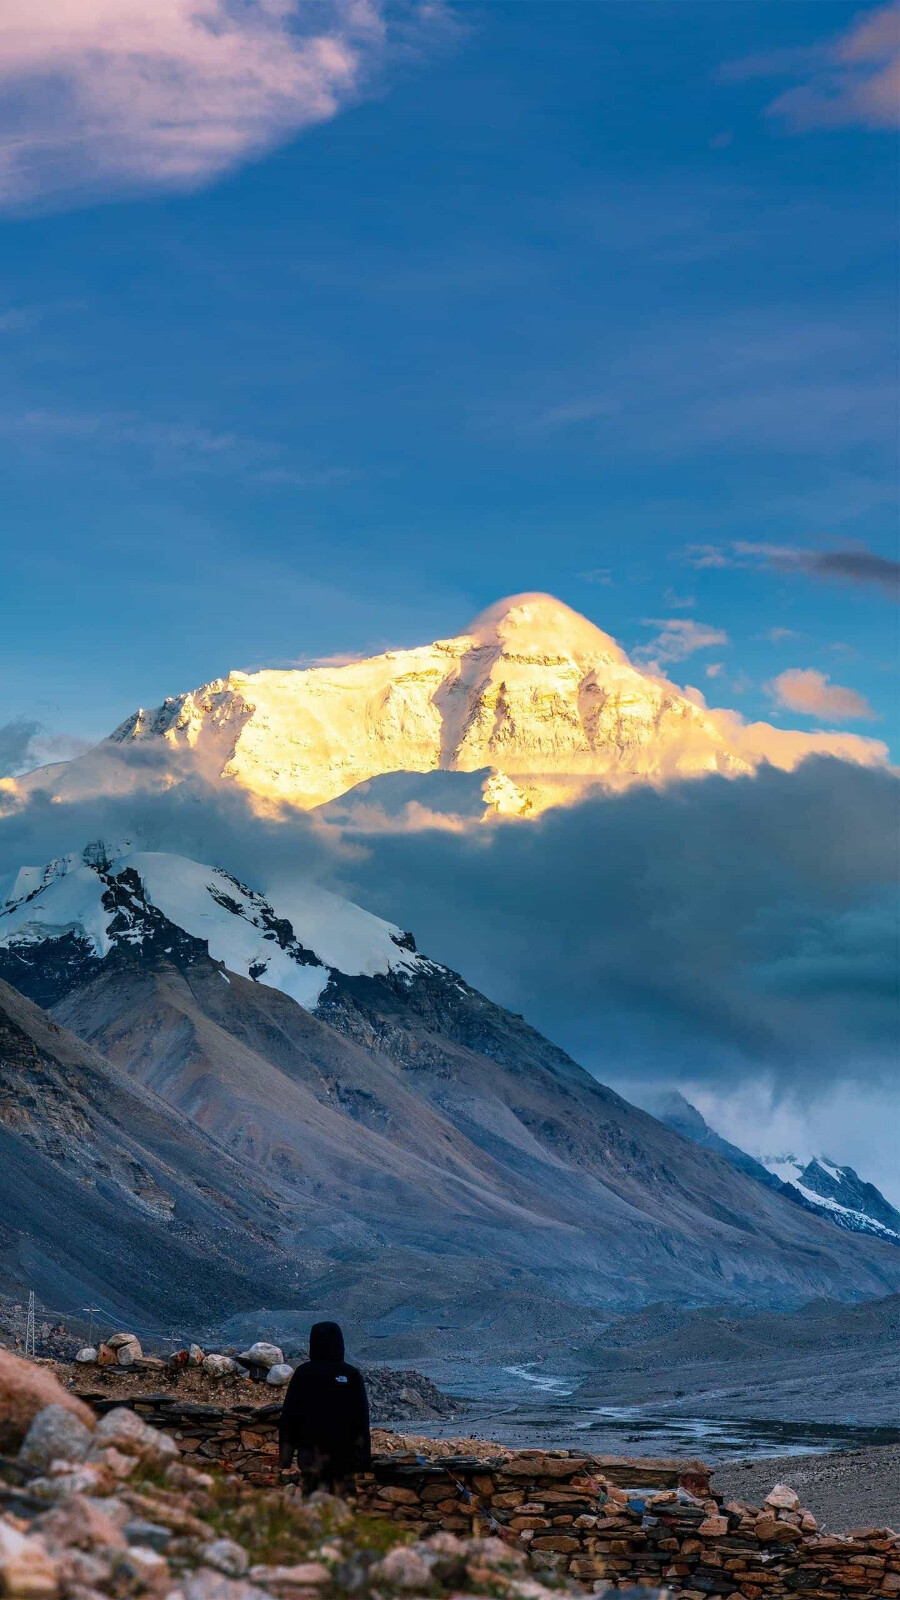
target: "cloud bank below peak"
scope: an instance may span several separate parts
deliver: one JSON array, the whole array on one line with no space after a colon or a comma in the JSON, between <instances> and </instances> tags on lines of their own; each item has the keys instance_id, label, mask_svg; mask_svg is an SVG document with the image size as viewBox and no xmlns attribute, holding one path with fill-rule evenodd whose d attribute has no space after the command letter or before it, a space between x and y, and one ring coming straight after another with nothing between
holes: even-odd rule
<instances>
[{"instance_id":1,"label":"cloud bank below peak","mask_svg":"<svg viewBox=\"0 0 900 1600\"><path fill-rule=\"evenodd\" d=\"M9 207L128 191L189 190L212 180L310 126L331 119L358 95L385 58L389 29L383 0L251 0L238 8L223 0L159 0L151 8L137 0L9 0L0 11L0 80L5 104L0 121L0 203ZM432 26L440 7L409 5L406 16Z\"/></svg>"}]
</instances>

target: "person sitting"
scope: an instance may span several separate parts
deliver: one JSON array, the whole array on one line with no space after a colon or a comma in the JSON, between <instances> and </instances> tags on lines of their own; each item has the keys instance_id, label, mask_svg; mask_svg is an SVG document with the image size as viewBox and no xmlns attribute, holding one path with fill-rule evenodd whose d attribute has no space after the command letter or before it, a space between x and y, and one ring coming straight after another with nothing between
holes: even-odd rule
<instances>
[{"instance_id":1,"label":"person sitting","mask_svg":"<svg viewBox=\"0 0 900 1600\"><path fill-rule=\"evenodd\" d=\"M334 1492L353 1473L368 1470L372 1460L368 1400L361 1372L344 1361L344 1340L340 1327L334 1322L320 1322L312 1327L309 1340L309 1360L296 1369L287 1388L281 1414L279 1436L281 1470L289 1469L296 1454L306 1493L324 1487Z\"/></svg>"}]
</instances>

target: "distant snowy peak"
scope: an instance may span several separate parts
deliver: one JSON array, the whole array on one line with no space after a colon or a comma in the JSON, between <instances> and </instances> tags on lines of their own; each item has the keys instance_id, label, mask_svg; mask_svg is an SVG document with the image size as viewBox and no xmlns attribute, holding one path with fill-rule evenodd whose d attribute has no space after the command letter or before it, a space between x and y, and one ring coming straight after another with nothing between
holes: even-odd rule
<instances>
[{"instance_id":1,"label":"distant snowy peak","mask_svg":"<svg viewBox=\"0 0 900 1600\"><path fill-rule=\"evenodd\" d=\"M712 773L736 776L754 771L763 760L788 769L816 750L869 764L885 759L884 745L851 734L791 732L760 723L747 726L735 712L709 709L698 690L681 690L654 670L640 671L609 635L550 595L524 594L499 602L478 616L459 636L340 665L230 674L148 710L133 712L105 742L73 761L4 782L5 803L21 804L38 789L65 800L191 780L239 786L259 811L291 805L307 810L331 804L369 782L398 774L480 774L480 815L534 816L550 806L569 803L596 785L614 788ZM428 795L416 801L419 817L428 809Z\"/></svg>"},{"instance_id":2,"label":"distant snowy peak","mask_svg":"<svg viewBox=\"0 0 900 1600\"><path fill-rule=\"evenodd\" d=\"M712 1129L698 1109L678 1091L650 1089L640 1096L638 1103L658 1119L690 1141L723 1157L740 1170L768 1187L776 1187L797 1203L817 1212L835 1225L850 1231L872 1235L900 1244L900 1214L875 1186L861 1179L852 1167L839 1165L822 1156L803 1160L792 1154L754 1157L722 1137Z\"/></svg>"},{"instance_id":3,"label":"distant snowy peak","mask_svg":"<svg viewBox=\"0 0 900 1600\"><path fill-rule=\"evenodd\" d=\"M312 884L284 892L277 907L229 873L173 854L109 848L94 842L81 853L64 856L43 867L21 868L6 904L0 910L0 969L11 983L40 958L48 999L56 986L70 983L75 969L86 978L115 950L141 949L147 954L184 958L204 952L234 972L283 991L309 1010L315 1008L334 971L347 976L408 975L433 968L415 950L410 936L355 905Z\"/></svg>"},{"instance_id":4,"label":"distant snowy peak","mask_svg":"<svg viewBox=\"0 0 900 1600\"><path fill-rule=\"evenodd\" d=\"M781 1181L793 1185L808 1203L825 1212L836 1223L851 1230L890 1236L900 1242L900 1214L885 1198L875 1186L861 1179L852 1167L838 1165L824 1156L815 1156L805 1161L792 1154L761 1158L764 1166Z\"/></svg>"}]
</instances>

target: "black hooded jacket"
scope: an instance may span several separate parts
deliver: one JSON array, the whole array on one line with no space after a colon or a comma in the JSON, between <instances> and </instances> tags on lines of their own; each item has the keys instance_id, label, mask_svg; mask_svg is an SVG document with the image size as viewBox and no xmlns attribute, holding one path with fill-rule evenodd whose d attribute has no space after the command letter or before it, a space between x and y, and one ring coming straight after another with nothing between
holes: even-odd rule
<instances>
[{"instance_id":1,"label":"black hooded jacket","mask_svg":"<svg viewBox=\"0 0 900 1600\"><path fill-rule=\"evenodd\" d=\"M368 1402L363 1378L358 1369L344 1362L344 1339L338 1324L331 1322L314 1324L310 1334L309 1360L296 1369L287 1389L280 1419L281 1465L287 1465L295 1452L300 1469L324 1480L336 1480L367 1469L372 1461Z\"/></svg>"}]
</instances>

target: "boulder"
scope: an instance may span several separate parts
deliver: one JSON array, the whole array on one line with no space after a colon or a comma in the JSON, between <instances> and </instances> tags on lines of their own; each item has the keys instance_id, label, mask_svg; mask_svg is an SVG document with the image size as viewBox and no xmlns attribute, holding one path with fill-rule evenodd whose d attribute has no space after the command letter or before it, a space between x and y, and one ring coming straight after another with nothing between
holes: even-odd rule
<instances>
[{"instance_id":1,"label":"boulder","mask_svg":"<svg viewBox=\"0 0 900 1600\"><path fill-rule=\"evenodd\" d=\"M54 1461L73 1463L83 1460L91 1444L92 1432L78 1416L62 1405L52 1404L39 1411L31 1423L18 1455L19 1463L38 1472L46 1472Z\"/></svg>"},{"instance_id":2,"label":"boulder","mask_svg":"<svg viewBox=\"0 0 900 1600\"><path fill-rule=\"evenodd\" d=\"M257 1341L245 1351L238 1355L237 1360L243 1365L267 1370L284 1363L283 1351L275 1345L262 1341Z\"/></svg>"},{"instance_id":3,"label":"boulder","mask_svg":"<svg viewBox=\"0 0 900 1600\"><path fill-rule=\"evenodd\" d=\"M118 1350L126 1346L137 1346L137 1353L141 1353L140 1343L137 1337L134 1333L126 1332L119 1332L112 1335L105 1341L110 1348L114 1350Z\"/></svg>"},{"instance_id":4,"label":"boulder","mask_svg":"<svg viewBox=\"0 0 900 1600\"><path fill-rule=\"evenodd\" d=\"M204 1359L204 1352L200 1346L195 1343L191 1343L188 1348L188 1365L195 1366L201 1365Z\"/></svg>"},{"instance_id":5,"label":"boulder","mask_svg":"<svg viewBox=\"0 0 900 1600\"><path fill-rule=\"evenodd\" d=\"M269 1368L266 1374L266 1382L273 1386L286 1386L290 1381L294 1370L289 1364L279 1363Z\"/></svg>"},{"instance_id":6,"label":"boulder","mask_svg":"<svg viewBox=\"0 0 900 1600\"><path fill-rule=\"evenodd\" d=\"M118 1360L117 1351L115 1350L105 1342L101 1342L97 1351L97 1362L101 1367L114 1366L118 1364Z\"/></svg>"},{"instance_id":7,"label":"boulder","mask_svg":"<svg viewBox=\"0 0 900 1600\"><path fill-rule=\"evenodd\" d=\"M167 1461L178 1455L178 1446L169 1435L151 1427L133 1411L125 1407L117 1407L105 1415L97 1425L89 1454L90 1459L101 1461L119 1475L115 1455L126 1458L139 1457L158 1462Z\"/></svg>"},{"instance_id":8,"label":"boulder","mask_svg":"<svg viewBox=\"0 0 900 1600\"><path fill-rule=\"evenodd\" d=\"M201 1364L202 1370L210 1376L215 1377L224 1377L236 1373L238 1369L236 1363L232 1358L219 1354L207 1354Z\"/></svg>"},{"instance_id":9,"label":"boulder","mask_svg":"<svg viewBox=\"0 0 900 1600\"><path fill-rule=\"evenodd\" d=\"M9 1454L20 1447L36 1415L48 1406L59 1405L76 1417L89 1429L93 1429L95 1418L90 1409L64 1389L52 1372L0 1348L0 1453Z\"/></svg>"},{"instance_id":10,"label":"boulder","mask_svg":"<svg viewBox=\"0 0 900 1600\"><path fill-rule=\"evenodd\" d=\"M92 1346L85 1346L77 1352L74 1358L76 1363L83 1364L91 1364L96 1363L98 1353L96 1348Z\"/></svg>"}]
</instances>

